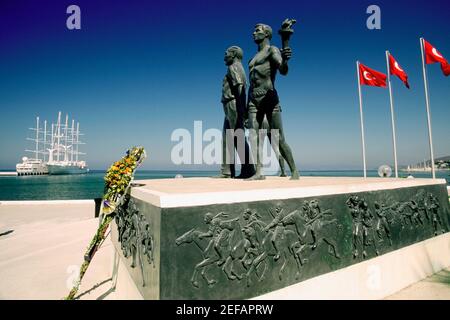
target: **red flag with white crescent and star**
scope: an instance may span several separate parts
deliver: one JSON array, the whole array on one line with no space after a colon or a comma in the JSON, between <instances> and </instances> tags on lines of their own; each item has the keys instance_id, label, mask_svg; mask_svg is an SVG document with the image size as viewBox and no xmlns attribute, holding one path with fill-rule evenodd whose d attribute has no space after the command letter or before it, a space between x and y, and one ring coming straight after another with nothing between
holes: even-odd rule
<instances>
[{"instance_id":1,"label":"red flag with white crescent and star","mask_svg":"<svg viewBox=\"0 0 450 320\"><path fill-rule=\"evenodd\" d=\"M447 63L447 61L437 49L424 39L423 39L425 51L426 64L430 64L438 62L442 64L443 63Z\"/></svg>"},{"instance_id":2,"label":"red flag with white crescent and star","mask_svg":"<svg viewBox=\"0 0 450 320\"><path fill-rule=\"evenodd\" d=\"M360 63L359 64L360 85L364 85L382 87L386 87L386 80L387 76L386 75L382 73L372 69Z\"/></svg>"},{"instance_id":3,"label":"red flag with white crescent and star","mask_svg":"<svg viewBox=\"0 0 450 320\"><path fill-rule=\"evenodd\" d=\"M426 64L440 63L442 71L445 76L447 76L450 74L450 70L449 63L437 49L424 39L423 38L425 59Z\"/></svg>"},{"instance_id":4,"label":"red flag with white crescent and star","mask_svg":"<svg viewBox=\"0 0 450 320\"><path fill-rule=\"evenodd\" d=\"M400 66L393 56L389 53L389 70L390 74L397 76L405 85L409 90L410 87L408 81L408 76L406 73Z\"/></svg>"}]
</instances>

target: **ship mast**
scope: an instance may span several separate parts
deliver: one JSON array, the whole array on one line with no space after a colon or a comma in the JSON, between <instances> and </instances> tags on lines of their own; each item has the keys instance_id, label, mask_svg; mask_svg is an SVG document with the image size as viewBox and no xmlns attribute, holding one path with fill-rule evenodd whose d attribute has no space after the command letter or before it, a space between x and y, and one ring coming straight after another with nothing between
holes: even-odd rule
<instances>
[{"instance_id":1,"label":"ship mast","mask_svg":"<svg viewBox=\"0 0 450 320\"><path fill-rule=\"evenodd\" d=\"M67 162L68 160L67 144L68 136L68 114L66 114L66 117L64 131L65 136L64 139L64 162Z\"/></svg>"},{"instance_id":2,"label":"ship mast","mask_svg":"<svg viewBox=\"0 0 450 320\"><path fill-rule=\"evenodd\" d=\"M60 160L60 132L61 116L61 112L59 112L58 115L57 130L56 128L57 134L57 162L61 161Z\"/></svg>"},{"instance_id":3,"label":"ship mast","mask_svg":"<svg viewBox=\"0 0 450 320\"><path fill-rule=\"evenodd\" d=\"M52 123L51 126L51 143L49 151L49 157L48 162L51 163L54 161L55 142L54 131L54 123Z\"/></svg>"},{"instance_id":4,"label":"ship mast","mask_svg":"<svg viewBox=\"0 0 450 320\"><path fill-rule=\"evenodd\" d=\"M76 161L78 165L78 157L79 151L78 153L79 139L79 122L77 122L76 137Z\"/></svg>"},{"instance_id":5,"label":"ship mast","mask_svg":"<svg viewBox=\"0 0 450 320\"><path fill-rule=\"evenodd\" d=\"M40 160L39 154L45 152L39 150L39 143L41 143L44 141L40 139L40 133L42 132L40 129L40 119L38 115L36 118L36 127L34 128L28 128L31 130L36 131L35 138L28 138L26 139L35 142L35 149L33 150L26 149L25 151L27 152L34 153L34 159L36 160Z\"/></svg>"},{"instance_id":6,"label":"ship mast","mask_svg":"<svg viewBox=\"0 0 450 320\"><path fill-rule=\"evenodd\" d=\"M35 154L35 158L36 160L39 159L39 149L38 151L39 147L39 115L36 119L36 143Z\"/></svg>"},{"instance_id":7,"label":"ship mast","mask_svg":"<svg viewBox=\"0 0 450 320\"><path fill-rule=\"evenodd\" d=\"M73 162L73 156L74 152L73 148L74 140L74 119L72 119L71 134L71 151L70 156L71 154L70 160L72 164Z\"/></svg>"},{"instance_id":8,"label":"ship mast","mask_svg":"<svg viewBox=\"0 0 450 320\"><path fill-rule=\"evenodd\" d=\"M43 146L44 144L43 153L43 160L45 163L46 157L46 153L45 149L46 151L47 139L47 120L45 120L44 123L44 131L43 135L44 133Z\"/></svg>"}]
</instances>

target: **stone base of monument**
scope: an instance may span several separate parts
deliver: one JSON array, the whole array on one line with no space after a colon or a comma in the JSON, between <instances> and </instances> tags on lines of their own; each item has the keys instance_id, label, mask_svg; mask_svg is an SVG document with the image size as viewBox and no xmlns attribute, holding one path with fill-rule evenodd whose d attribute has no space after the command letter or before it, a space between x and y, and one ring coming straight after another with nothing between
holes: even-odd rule
<instances>
[{"instance_id":1,"label":"stone base of monument","mask_svg":"<svg viewBox=\"0 0 450 320\"><path fill-rule=\"evenodd\" d=\"M306 177L293 181L283 178L270 177L262 181L251 181L205 178L187 178L137 181L141 186L132 188L130 201L121 208L112 227L112 240L116 249L116 296L125 299L278 299L329 298L334 299L383 298L450 265L449 201L445 180L416 179Z\"/></svg>"}]
</instances>

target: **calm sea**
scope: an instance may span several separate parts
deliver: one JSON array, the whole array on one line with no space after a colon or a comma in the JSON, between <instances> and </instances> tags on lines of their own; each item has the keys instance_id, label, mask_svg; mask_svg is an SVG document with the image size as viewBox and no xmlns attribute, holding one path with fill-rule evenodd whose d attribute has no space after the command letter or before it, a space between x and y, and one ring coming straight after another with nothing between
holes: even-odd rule
<instances>
[{"instance_id":1,"label":"calm sea","mask_svg":"<svg viewBox=\"0 0 450 320\"><path fill-rule=\"evenodd\" d=\"M74 199L89 199L100 198L103 193L104 182L103 179L105 171L93 171L87 174L81 175L51 176L24 176L18 177L14 176L8 177L6 176L0 177L0 200L51 200ZM179 173L184 177L203 177L216 175L218 171L152 171L138 170L135 175L135 180L144 179L149 179L172 178ZM300 175L307 176L335 176L362 177L362 171L302 171ZM449 171L436 172L437 178L445 178L448 185L450 181ZM413 173L414 177L419 178L431 178L431 173ZM377 177L377 170L368 171L368 176ZM400 172L400 177L406 177L407 173Z\"/></svg>"}]
</instances>

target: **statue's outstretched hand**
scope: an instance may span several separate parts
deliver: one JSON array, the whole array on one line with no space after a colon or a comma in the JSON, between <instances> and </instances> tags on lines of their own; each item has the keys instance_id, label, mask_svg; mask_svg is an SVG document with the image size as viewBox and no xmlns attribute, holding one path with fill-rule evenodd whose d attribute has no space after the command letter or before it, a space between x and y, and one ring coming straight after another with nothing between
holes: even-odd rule
<instances>
[{"instance_id":1,"label":"statue's outstretched hand","mask_svg":"<svg viewBox=\"0 0 450 320\"><path fill-rule=\"evenodd\" d=\"M287 48L281 49L282 58L286 61L290 59L292 55L292 49L289 47L285 47Z\"/></svg>"}]
</instances>

